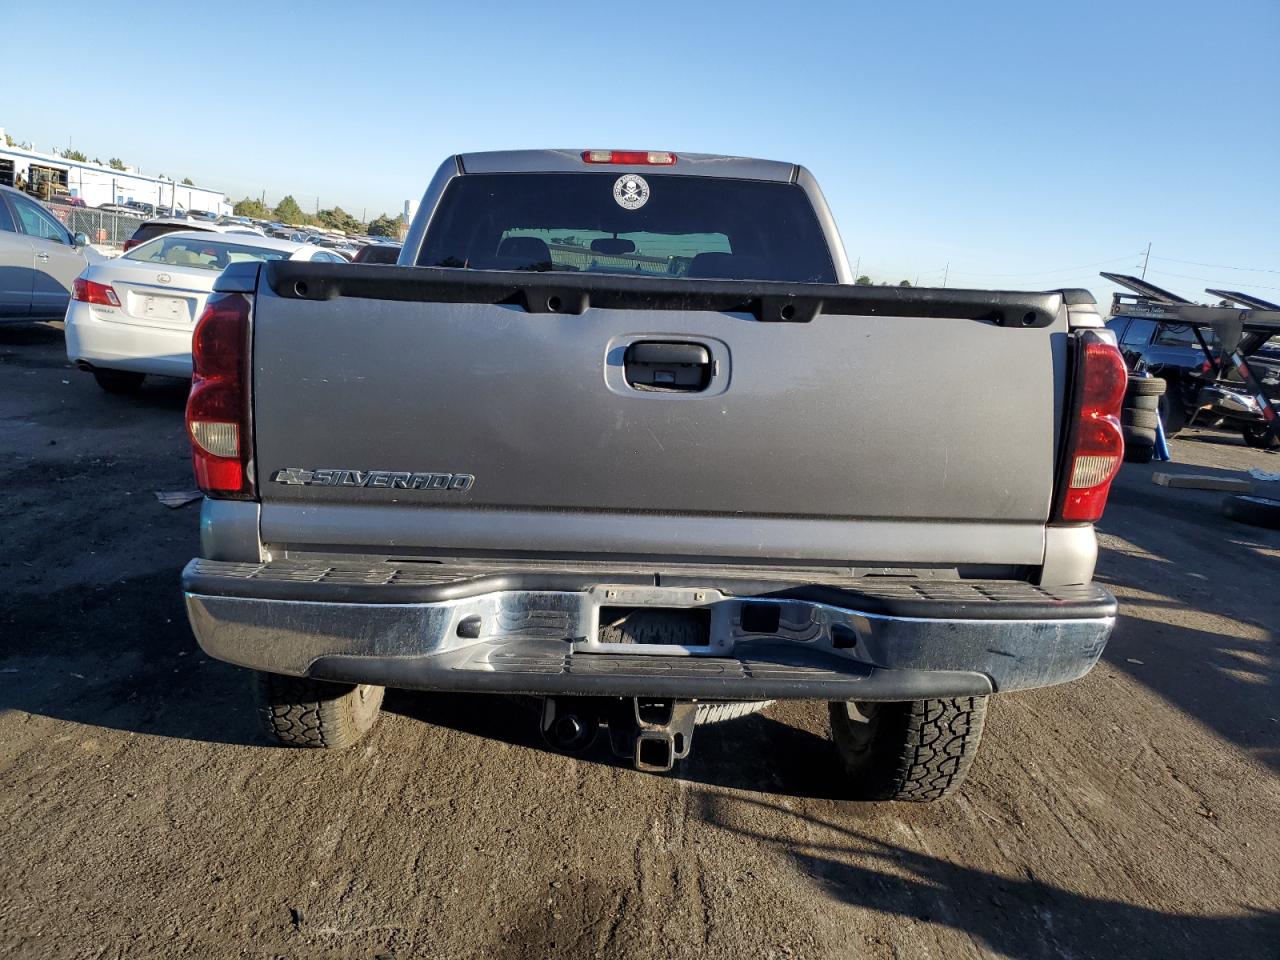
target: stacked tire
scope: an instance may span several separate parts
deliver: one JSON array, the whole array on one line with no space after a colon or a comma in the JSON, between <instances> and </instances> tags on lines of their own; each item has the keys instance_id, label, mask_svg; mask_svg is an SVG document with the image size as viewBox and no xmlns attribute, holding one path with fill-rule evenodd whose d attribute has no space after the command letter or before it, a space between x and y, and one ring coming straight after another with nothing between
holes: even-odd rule
<instances>
[{"instance_id":1,"label":"stacked tire","mask_svg":"<svg viewBox=\"0 0 1280 960\"><path fill-rule=\"evenodd\" d=\"M1167 385L1162 378L1129 376L1121 420L1125 444L1125 460L1131 462L1147 463L1152 459L1155 444L1160 401Z\"/></svg>"}]
</instances>

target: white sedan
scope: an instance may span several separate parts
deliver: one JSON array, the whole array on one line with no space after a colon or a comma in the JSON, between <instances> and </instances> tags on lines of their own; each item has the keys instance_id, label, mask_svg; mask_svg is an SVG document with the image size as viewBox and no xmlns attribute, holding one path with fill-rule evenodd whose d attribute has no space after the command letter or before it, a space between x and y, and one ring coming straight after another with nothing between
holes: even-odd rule
<instances>
[{"instance_id":1,"label":"white sedan","mask_svg":"<svg viewBox=\"0 0 1280 960\"><path fill-rule=\"evenodd\" d=\"M231 263L287 259L320 262L347 262L340 254L311 245L269 238L197 231L170 232L137 246L123 256L89 266L75 282L72 299L66 312L65 337L68 358L82 369L93 373L98 384L108 392L130 392L138 389L148 374L187 378L191 377L191 333L220 272Z\"/></svg>"}]
</instances>

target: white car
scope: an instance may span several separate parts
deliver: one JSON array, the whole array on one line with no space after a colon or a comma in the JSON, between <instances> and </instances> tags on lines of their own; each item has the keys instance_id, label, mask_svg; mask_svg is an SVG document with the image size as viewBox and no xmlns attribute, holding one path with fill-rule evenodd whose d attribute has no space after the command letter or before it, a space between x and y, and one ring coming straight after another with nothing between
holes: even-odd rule
<instances>
[{"instance_id":1,"label":"white car","mask_svg":"<svg viewBox=\"0 0 1280 960\"><path fill-rule=\"evenodd\" d=\"M100 211L142 219L146 217L142 211L120 204L105 204L95 208Z\"/></svg>"},{"instance_id":2,"label":"white car","mask_svg":"<svg viewBox=\"0 0 1280 960\"><path fill-rule=\"evenodd\" d=\"M202 231L263 236L262 231L252 226L246 226L239 224L217 224L201 221L194 221L184 217L166 216L144 221L124 244L123 249L126 253L145 242L161 235L185 230L192 231Z\"/></svg>"},{"instance_id":3,"label":"white car","mask_svg":"<svg viewBox=\"0 0 1280 960\"><path fill-rule=\"evenodd\" d=\"M168 233L140 245L120 257L89 266L75 282L72 298L66 312L65 337L68 357L82 369L93 373L100 387L110 392L130 392L138 389L147 375L191 377L191 333L220 272L231 263L253 260L266 261L283 259L346 263L340 254L314 246L258 236L192 230Z\"/></svg>"}]
</instances>

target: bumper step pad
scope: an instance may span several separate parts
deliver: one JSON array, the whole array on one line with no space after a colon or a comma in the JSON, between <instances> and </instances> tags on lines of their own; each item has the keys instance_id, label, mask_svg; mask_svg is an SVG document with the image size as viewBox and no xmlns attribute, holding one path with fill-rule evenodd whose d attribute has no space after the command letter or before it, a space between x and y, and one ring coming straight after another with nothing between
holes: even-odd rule
<instances>
[{"instance_id":1,"label":"bumper step pad","mask_svg":"<svg viewBox=\"0 0 1280 960\"><path fill-rule=\"evenodd\" d=\"M729 594L810 600L890 616L984 619L1020 619L1028 617L1086 619L1115 616L1115 600L1097 584L1045 588L1024 581L853 575L849 568L820 568L605 564L430 562L383 560L358 561L290 558L263 563L242 563L194 559L183 572L183 587L188 593L270 599L392 604L440 602L504 590L580 591L604 583L691 586L715 585Z\"/></svg>"}]
</instances>

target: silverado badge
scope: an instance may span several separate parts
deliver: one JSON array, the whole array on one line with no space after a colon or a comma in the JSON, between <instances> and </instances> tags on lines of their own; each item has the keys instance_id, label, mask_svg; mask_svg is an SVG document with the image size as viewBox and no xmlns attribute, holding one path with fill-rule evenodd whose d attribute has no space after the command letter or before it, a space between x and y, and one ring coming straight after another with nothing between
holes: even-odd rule
<instances>
[{"instance_id":1,"label":"silverado badge","mask_svg":"<svg viewBox=\"0 0 1280 960\"><path fill-rule=\"evenodd\" d=\"M276 471L272 477L273 482L289 485L304 485L390 489L448 491L467 491L474 483L475 477L471 474L372 470L283 468Z\"/></svg>"}]
</instances>

